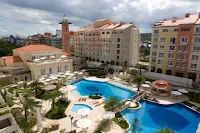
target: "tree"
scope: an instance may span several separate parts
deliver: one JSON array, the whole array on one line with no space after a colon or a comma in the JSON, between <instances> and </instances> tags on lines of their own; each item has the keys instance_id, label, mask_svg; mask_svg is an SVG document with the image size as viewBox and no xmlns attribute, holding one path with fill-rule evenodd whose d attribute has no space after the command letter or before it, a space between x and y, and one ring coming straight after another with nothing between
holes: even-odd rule
<instances>
[{"instance_id":1,"label":"tree","mask_svg":"<svg viewBox=\"0 0 200 133\"><path fill-rule=\"evenodd\" d=\"M138 90L137 91L141 90L140 89L141 84L143 84L145 80L145 79L142 75L138 75L134 77L136 78L133 79L133 83L137 84Z\"/></svg>"},{"instance_id":2,"label":"tree","mask_svg":"<svg viewBox=\"0 0 200 133\"><path fill-rule=\"evenodd\" d=\"M139 123L139 119L135 118L132 124L132 127L131 132L134 133L140 132L142 129L142 128Z\"/></svg>"},{"instance_id":3,"label":"tree","mask_svg":"<svg viewBox=\"0 0 200 133\"><path fill-rule=\"evenodd\" d=\"M28 122L28 111L29 109L32 110L36 107L40 107L41 106L39 101L36 101L32 96L31 98L29 94L31 94L27 91L26 93L25 90L20 98L19 96L20 100L21 105L22 103L22 108L24 112L24 118L26 125Z\"/></svg>"},{"instance_id":4,"label":"tree","mask_svg":"<svg viewBox=\"0 0 200 133\"><path fill-rule=\"evenodd\" d=\"M118 97L113 97L109 98L106 102L105 100L105 104L104 107L106 111L113 111L118 108L122 107L124 104L124 102L122 102L118 99L116 98Z\"/></svg>"},{"instance_id":5,"label":"tree","mask_svg":"<svg viewBox=\"0 0 200 133\"><path fill-rule=\"evenodd\" d=\"M176 132L166 127L162 129L160 129L154 133L176 133Z\"/></svg>"},{"instance_id":6,"label":"tree","mask_svg":"<svg viewBox=\"0 0 200 133\"><path fill-rule=\"evenodd\" d=\"M52 107L54 110L54 106L56 98L62 96L63 95L62 92L61 92L57 89L56 89L52 91L46 91L42 97L42 99L47 100L53 101L52 102L51 108Z\"/></svg>"},{"instance_id":7,"label":"tree","mask_svg":"<svg viewBox=\"0 0 200 133\"><path fill-rule=\"evenodd\" d=\"M44 84L42 83L37 80L33 81L30 85L31 87L35 92L35 97L38 97L38 89L41 89L41 86Z\"/></svg>"},{"instance_id":8,"label":"tree","mask_svg":"<svg viewBox=\"0 0 200 133\"><path fill-rule=\"evenodd\" d=\"M136 68L140 70L140 76L141 74L142 68L144 70L148 70L147 66L145 65L140 64L136 64Z\"/></svg>"},{"instance_id":9,"label":"tree","mask_svg":"<svg viewBox=\"0 0 200 133\"><path fill-rule=\"evenodd\" d=\"M138 75L138 71L134 69L130 69L126 72L131 75L130 81L133 80L134 77Z\"/></svg>"}]
</instances>

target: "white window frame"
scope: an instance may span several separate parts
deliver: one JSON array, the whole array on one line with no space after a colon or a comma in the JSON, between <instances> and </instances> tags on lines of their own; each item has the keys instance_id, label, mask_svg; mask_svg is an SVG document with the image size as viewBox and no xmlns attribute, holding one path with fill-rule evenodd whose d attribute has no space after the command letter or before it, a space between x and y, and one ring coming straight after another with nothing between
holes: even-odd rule
<instances>
[{"instance_id":1,"label":"white window frame","mask_svg":"<svg viewBox=\"0 0 200 133\"><path fill-rule=\"evenodd\" d=\"M188 44L188 37L186 36L182 36L180 40L180 43L183 44Z\"/></svg>"}]
</instances>

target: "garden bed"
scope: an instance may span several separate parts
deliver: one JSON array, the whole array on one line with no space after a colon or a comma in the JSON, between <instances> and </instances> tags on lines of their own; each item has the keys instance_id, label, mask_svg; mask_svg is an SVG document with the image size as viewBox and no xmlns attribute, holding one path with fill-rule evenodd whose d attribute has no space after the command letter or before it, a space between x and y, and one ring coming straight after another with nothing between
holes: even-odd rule
<instances>
[{"instance_id":1,"label":"garden bed","mask_svg":"<svg viewBox=\"0 0 200 133\"><path fill-rule=\"evenodd\" d=\"M99 95L89 95L89 98L92 99L101 99L103 97Z\"/></svg>"},{"instance_id":2,"label":"garden bed","mask_svg":"<svg viewBox=\"0 0 200 133\"><path fill-rule=\"evenodd\" d=\"M52 107L49 111L45 116L46 118L51 119L60 119L66 117L66 115L64 113L66 109L70 103L70 101L67 101L60 99L56 102L55 102L54 106L54 110Z\"/></svg>"},{"instance_id":3,"label":"garden bed","mask_svg":"<svg viewBox=\"0 0 200 133\"><path fill-rule=\"evenodd\" d=\"M129 128L129 124L126 120L126 118L125 120L121 113L116 113L115 116L116 117L111 120L114 122L122 128L126 130L127 129Z\"/></svg>"}]
</instances>

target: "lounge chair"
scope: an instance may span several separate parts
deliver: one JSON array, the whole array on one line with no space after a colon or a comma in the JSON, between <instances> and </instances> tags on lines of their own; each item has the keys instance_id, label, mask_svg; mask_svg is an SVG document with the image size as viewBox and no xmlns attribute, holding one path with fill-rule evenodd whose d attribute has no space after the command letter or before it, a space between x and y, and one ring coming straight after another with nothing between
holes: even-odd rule
<instances>
[{"instance_id":1,"label":"lounge chair","mask_svg":"<svg viewBox=\"0 0 200 133\"><path fill-rule=\"evenodd\" d=\"M78 101L81 101L81 98L79 98Z\"/></svg>"}]
</instances>

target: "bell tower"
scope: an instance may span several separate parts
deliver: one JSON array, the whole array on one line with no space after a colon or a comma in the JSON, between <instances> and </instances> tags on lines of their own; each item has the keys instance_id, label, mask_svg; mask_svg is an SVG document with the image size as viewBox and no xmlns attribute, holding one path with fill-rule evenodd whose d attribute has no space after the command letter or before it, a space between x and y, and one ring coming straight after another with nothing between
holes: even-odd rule
<instances>
[{"instance_id":1,"label":"bell tower","mask_svg":"<svg viewBox=\"0 0 200 133\"><path fill-rule=\"evenodd\" d=\"M72 24L68 22L68 20L64 14L62 21L63 22L58 23L62 25L62 47L63 51L69 53L70 45L70 35L69 28L69 24Z\"/></svg>"}]
</instances>

